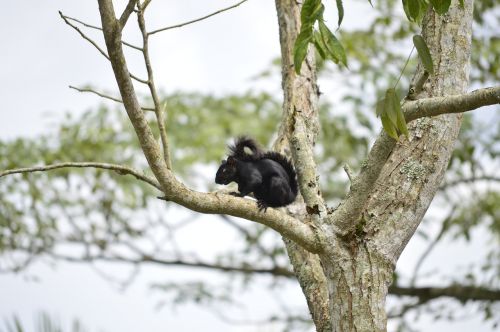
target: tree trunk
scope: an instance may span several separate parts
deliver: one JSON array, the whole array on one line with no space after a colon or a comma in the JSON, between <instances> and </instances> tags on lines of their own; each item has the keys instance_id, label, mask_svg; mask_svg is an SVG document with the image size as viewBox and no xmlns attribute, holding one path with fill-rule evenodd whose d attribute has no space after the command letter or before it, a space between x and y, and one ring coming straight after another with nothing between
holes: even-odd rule
<instances>
[{"instance_id":1,"label":"tree trunk","mask_svg":"<svg viewBox=\"0 0 500 332\"><path fill-rule=\"evenodd\" d=\"M320 256L302 252L299 246L288 244L287 249L313 318L317 331L343 331L370 332L386 331L385 301L396 263L401 253L419 225L443 178L460 128L461 115L449 114L431 118L424 118L410 123L410 140L401 139L395 146L383 132L377 141L392 150L374 186L369 193L369 198L363 209L361 220L357 220L355 230L344 230L342 222L336 225L329 223L323 211L324 207L318 190L309 189L319 187L313 179L316 170L314 165L303 161L304 155L293 155L302 185L301 190L307 207L315 206L319 212L302 214L303 223L312 224L326 234L326 249ZM453 0L449 12L441 17L430 9L424 19L422 33L430 49L435 66L435 73L425 85L420 97L452 95L465 92L468 84L473 0L464 0L465 8L460 8L457 0ZM293 0L276 0L280 30L284 96L284 118L276 148L283 150L283 142L290 141L294 153L293 138L298 126L297 118L304 122L311 151L317 132L316 76L314 69L314 58L310 51L300 75L295 75L292 64L293 43L300 28L299 5ZM300 113L292 122L293 113L305 95L310 102L301 104ZM414 80L421 75L422 70L419 66ZM309 177L310 181L304 181L304 177Z\"/></svg>"}]
</instances>

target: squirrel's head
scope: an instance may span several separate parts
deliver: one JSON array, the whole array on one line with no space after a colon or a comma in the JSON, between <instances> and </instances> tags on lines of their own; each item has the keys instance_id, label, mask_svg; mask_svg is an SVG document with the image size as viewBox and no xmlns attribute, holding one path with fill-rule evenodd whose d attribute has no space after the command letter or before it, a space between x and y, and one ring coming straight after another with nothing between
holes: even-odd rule
<instances>
[{"instance_id":1,"label":"squirrel's head","mask_svg":"<svg viewBox=\"0 0 500 332\"><path fill-rule=\"evenodd\" d=\"M215 183L218 184L226 185L235 180L236 173L237 167L235 158L231 156L229 156L227 160L222 160L219 168L217 171L215 179Z\"/></svg>"}]
</instances>

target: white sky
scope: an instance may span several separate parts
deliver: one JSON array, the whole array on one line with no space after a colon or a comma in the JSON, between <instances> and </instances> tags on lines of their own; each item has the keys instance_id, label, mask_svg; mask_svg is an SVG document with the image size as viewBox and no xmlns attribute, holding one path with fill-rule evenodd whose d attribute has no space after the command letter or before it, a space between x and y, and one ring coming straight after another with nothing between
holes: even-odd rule
<instances>
[{"instance_id":1,"label":"white sky","mask_svg":"<svg viewBox=\"0 0 500 332\"><path fill-rule=\"evenodd\" d=\"M91 24L100 25L96 1L42 1L15 0L3 2L0 14L0 94L2 101L0 112L0 139L10 139L21 136L31 136L51 130L50 123L55 121L65 112L82 112L104 101L93 94L82 94L68 88L68 85L80 86L91 85L96 89L116 95L116 88L109 63L87 42L61 20L57 10ZM38 262L25 275L0 275L0 327L3 318L15 312L31 327L34 315L43 309L67 322L76 316L92 331L235 331L275 331L271 328L237 327L226 324L207 311L194 306L183 307L175 312L165 309L158 311L154 310L157 298L147 289L147 282L161 276L172 277L172 273L190 273L190 270L171 270L153 267L146 268L135 283L124 293L119 292L86 265L59 264L53 268ZM278 31L274 2L267 0L250 0L237 8L200 23L162 33L151 38L151 52L157 86L168 92L179 90L211 92L217 94L246 90L254 85L250 78L268 67L271 61L279 55ZM235 3L237 1L153 0L147 19L149 30L190 20ZM486 325L477 325L478 319L452 325L430 322L421 324L426 331L468 331L475 330L488 331ZM370 7L346 1L345 27L363 24L370 15ZM410 271L421 244L412 242L401 258L402 269ZM450 261L450 253L464 253L451 258L465 257L469 249L460 245L443 251L434 258L435 265L439 266L443 260ZM141 56L131 49L128 60L131 70L140 77L145 77ZM248 313L261 312L268 307L258 301L264 288L249 297ZM286 298L293 304L302 302L300 289L289 289ZM126 40L139 45L137 32L126 28ZM84 29L102 45L99 35ZM203 234L216 234L215 229L207 228ZM122 8L125 1L117 1L115 7ZM136 28L133 17L127 26ZM326 5L334 8L333 0ZM39 281L30 280L34 274ZM279 89L278 83L270 89ZM214 275L206 276L215 279Z\"/></svg>"}]
</instances>

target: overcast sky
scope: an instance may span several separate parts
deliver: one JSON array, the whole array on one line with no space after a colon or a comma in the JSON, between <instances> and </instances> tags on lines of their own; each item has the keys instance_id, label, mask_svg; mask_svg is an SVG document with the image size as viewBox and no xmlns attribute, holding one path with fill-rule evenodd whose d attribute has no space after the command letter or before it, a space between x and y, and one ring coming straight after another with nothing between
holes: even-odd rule
<instances>
[{"instance_id":1,"label":"overcast sky","mask_svg":"<svg viewBox=\"0 0 500 332\"><path fill-rule=\"evenodd\" d=\"M0 17L0 94L2 101L0 112L0 139L33 136L51 130L50 123L55 123L65 112L78 113L104 102L95 95L82 94L68 88L69 85L80 86L92 85L95 89L116 95L116 86L110 65L100 53L60 19L58 11L91 24L100 25L96 1L57 0L17 0L3 2ZM30 324L33 316L42 309L57 315L64 323L77 316L93 331L240 331L274 331L255 327L236 327L223 322L208 311L192 306L173 312L166 309L155 311L156 298L145 286L154 276L173 277L164 269L148 267L126 292L120 292L88 266L59 264L54 268L38 262L26 273L19 275L0 275L0 319L17 312ZM211 92L217 94L246 90L253 86L252 76L267 68L273 59L279 56L277 21L273 0L250 0L237 8L202 22L156 35L151 37L151 53L157 86L167 92L179 90ZM153 0L146 17L149 30L191 20L232 4L237 1ZM346 10L344 27L362 25L370 15L370 7L354 5L345 0ZM465 321L445 329L446 324L422 323L430 331L469 331L476 328L478 320ZM132 73L145 78L141 55L130 49L128 60ZM409 271L421 245L413 242L400 259ZM125 33L125 40L140 45L134 19L130 20ZM464 247L460 245L445 251L434 259L437 267L442 260L450 260L449 252L466 253ZM256 290L247 311L262 312L267 307L258 302L261 290ZM288 289L287 298L291 304L303 302L299 288ZM102 45L100 34L85 30ZM276 91L280 87L278 81L275 86L267 87ZM116 1L119 10L126 1ZM205 231L215 234L214 227Z\"/></svg>"}]
</instances>

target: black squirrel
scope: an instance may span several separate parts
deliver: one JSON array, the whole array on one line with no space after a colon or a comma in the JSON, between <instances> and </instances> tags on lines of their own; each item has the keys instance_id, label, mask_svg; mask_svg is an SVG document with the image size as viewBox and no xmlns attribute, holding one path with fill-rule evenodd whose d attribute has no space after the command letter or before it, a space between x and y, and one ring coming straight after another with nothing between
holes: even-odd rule
<instances>
[{"instance_id":1,"label":"black squirrel","mask_svg":"<svg viewBox=\"0 0 500 332\"><path fill-rule=\"evenodd\" d=\"M215 183L219 184L226 185L233 181L238 184L238 192L231 192L233 196L243 197L253 192L254 196L257 200L257 204L259 211L263 210L266 211L268 207L280 207L285 206L293 202L297 196L298 188L296 177L296 173L291 162L284 156L276 152L267 152L261 149L254 139L244 136L236 139L234 144L229 146L230 153L227 160L222 160L221 164L216 174Z\"/></svg>"}]
</instances>

